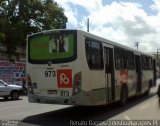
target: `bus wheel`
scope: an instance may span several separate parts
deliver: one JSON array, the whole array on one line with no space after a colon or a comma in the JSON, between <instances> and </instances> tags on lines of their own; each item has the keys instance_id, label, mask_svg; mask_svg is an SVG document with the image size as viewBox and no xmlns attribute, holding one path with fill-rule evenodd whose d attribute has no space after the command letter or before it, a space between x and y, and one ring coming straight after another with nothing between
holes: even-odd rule
<instances>
[{"instance_id":1,"label":"bus wheel","mask_svg":"<svg viewBox=\"0 0 160 126\"><path fill-rule=\"evenodd\" d=\"M145 95L149 95L149 93L153 83L152 84L152 80L150 80L148 84L148 88L147 91L143 94Z\"/></svg>"},{"instance_id":2,"label":"bus wheel","mask_svg":"<svg viewBox=\"0 0 160 126\"><path fill-rule=\"evenodd\" d=\"M121 90L120 99L120 103L121 105L125 105L127 102L127 96L128 98L127 92L127 88L124 86L122 86Z\"/></svg>"},{"instance_id":3,"label":"bus wheel","mask_svg":"<svg viewBox=\"0 0 160 126\"><path fill-rule=\"evenodd\" d=\"M4 100L8 100L8 96L6 96L2 98L6 99Z\"/></svg>"}]
</instances>

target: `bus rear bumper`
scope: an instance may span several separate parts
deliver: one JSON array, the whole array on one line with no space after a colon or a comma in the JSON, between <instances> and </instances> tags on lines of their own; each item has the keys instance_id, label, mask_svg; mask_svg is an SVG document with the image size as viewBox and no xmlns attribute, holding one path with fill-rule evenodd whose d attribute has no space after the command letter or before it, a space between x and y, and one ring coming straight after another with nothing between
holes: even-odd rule
<instances>
[{"instance_id":1,"label":"bus rear bumper","mask_svg":"<svg viewBox=\"0 0 160 126\"><path fill-rule=\"evenodd\" d=\"M29 103L30 102L34 103L38 103L55 104L72 105L78 105L87 106L104 105L106 104L105 98L106 94L104 93L102 92L104 91L99 90L99 92L97 93L92 91L86 92L87 91L82 91L75 95L68 97L55 97L43 96L32 94L28 94ZM98 95L98 94L100 91L101 95Z\"/></svg>"},{"instance_id":2,"label":"bus rear bumper","mask_svg":"<svg viewBox=\"0 0 160 126\"><path fill-rule=\"evenodd\" d=\"M39 103L52 104L56 104L71 105L81 105L85 103L79 99L78 101L78 99L73 97L74 96L70 97L64 97L66 98L62 97L64 98L58 97L47 97L43 96L31 95L29 93L28 98L29 102L34 103Z\"/></svg>"}]
</instances>

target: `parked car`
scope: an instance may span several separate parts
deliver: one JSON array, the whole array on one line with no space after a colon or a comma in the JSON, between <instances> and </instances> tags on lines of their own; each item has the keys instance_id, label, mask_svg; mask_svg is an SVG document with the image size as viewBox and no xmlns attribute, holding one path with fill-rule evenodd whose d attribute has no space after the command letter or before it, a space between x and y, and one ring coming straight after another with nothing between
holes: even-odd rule
<instances>
[{"instance_id":1,"label":"parked car","mask_svg":"<svg viewBox=\"0 0 160 126\"><path fill-rule=\"evenodd\" d=\"M8 84L2 80L0 80L0 97L4 97L2 98L7 99L10 97L12 98L10 99L17 100L18 100L20 95L22 92L23 91L22 86L10 84Z\"/></svg>"}]
</instances>

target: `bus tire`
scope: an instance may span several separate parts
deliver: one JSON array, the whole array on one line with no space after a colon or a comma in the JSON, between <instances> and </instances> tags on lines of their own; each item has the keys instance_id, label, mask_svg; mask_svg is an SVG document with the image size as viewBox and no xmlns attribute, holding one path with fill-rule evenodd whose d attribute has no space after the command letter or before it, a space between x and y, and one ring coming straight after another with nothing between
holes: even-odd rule
<instances>
[{"instance_id":1,"label":"bus tire","mask_svg":"<svg viewBox=\"0 0 160 126\"><path fill-rule=\"evenodd\" d=\"M153 85L153 81L151 80L149 80L149 90Z\"/></svg>"},{"instance_id":2,"label":"bus tire","mask_svg":"<svg viewBox=\"0 0 160 126\"><path fill-rule=\"evenodd\" d=\"M8 100L8 96L5 96L4 98L3 96L4 100Z\"/></svg>"},{"instance_id":3,"label":"bus tire","mask_svg":"<svg viewBox=\"0 0 160 126\"><path fill-rule=\"evenodd\" d=\"M146 90L145 95L149 95L149 93L153 83L152 80L149 80L147 92Z\"/></svg>"},{"instance_id":4,"label":"bus tire","mask_svg":"<svg viewBox=\"0 0 160 126\"><path fill-rule=\"evenodd\" d=\"M127 91L127 87L126 86L122 86L120 94L120 105L122 105L122 106L126 104L127 102L128 95Z\"/></svg>"}]
</instances>

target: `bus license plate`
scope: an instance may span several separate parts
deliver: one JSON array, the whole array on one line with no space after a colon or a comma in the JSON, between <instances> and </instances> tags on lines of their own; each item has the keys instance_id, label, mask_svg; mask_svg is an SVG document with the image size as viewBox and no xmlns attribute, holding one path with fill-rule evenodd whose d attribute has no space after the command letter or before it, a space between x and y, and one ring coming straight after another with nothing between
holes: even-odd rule
<instances>
[{"instance_id":1,"label":"bus license plate","mask_svg":"<svg viewBox=\"0 0 160 126\"><path fill-rule=\"evenodd\" d=\"M60 96L69 96L69 91L60 91Z\"/></svg>"}]
</instances>

